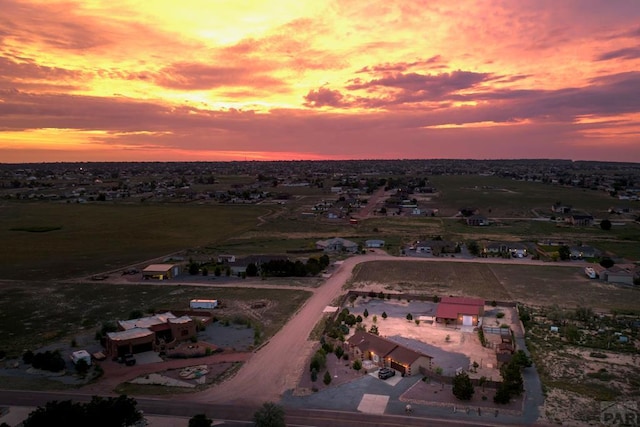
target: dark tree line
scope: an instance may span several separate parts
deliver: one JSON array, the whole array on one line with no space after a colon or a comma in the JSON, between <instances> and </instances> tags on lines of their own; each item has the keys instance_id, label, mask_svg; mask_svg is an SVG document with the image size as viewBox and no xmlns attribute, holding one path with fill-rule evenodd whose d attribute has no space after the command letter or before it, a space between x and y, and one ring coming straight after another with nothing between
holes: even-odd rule
<instances>
[{"instance_id":1,"label":"dark tree line","mask_svg":"<svg viewBox=\"0 0 640 427\"><path fill-rule=\"evenodd\" d=\"M330 260L326 254L318 258L309 258L305 264L301 260L292 261L283 259L279 260L273 260L260 264L259 267L254 264L248 264L246 272L247 276L254 277L260 273L264 276L271 277L299 277L314 276L318 274L327 267L329 266Z\"/></svg>"}]
</instances>

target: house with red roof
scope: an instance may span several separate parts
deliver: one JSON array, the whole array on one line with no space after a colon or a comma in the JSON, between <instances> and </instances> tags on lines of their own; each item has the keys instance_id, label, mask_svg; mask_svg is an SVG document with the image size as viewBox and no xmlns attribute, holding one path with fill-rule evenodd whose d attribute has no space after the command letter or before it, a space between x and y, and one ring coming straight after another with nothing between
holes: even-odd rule
<instances>
[{"instance_id":1,"label":"house with red roof","mask_svg":"<svg viewBox=\"0 0 640 427\"><path fill-rule=\"evenodd\" d=\"M481 318L484 314L484 300L480 299L461 297L443 297L439 303L436 310L436 322L440 323L444 323L448 325L452 324L456 326L478 326Z\"/></svg>"}]
</instances>

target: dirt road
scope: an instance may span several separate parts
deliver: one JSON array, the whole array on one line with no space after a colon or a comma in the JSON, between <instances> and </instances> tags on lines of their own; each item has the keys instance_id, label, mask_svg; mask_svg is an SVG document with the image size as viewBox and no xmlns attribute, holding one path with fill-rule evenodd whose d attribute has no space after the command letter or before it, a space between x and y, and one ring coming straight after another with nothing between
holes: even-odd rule
<instances>
[{"instance_id":1,"label":"dirt road","mask_svg":"<svg viewBox=\"0 0 640 427\"><path fill-rule=\"evenodd\" d=\"M362 262L384 260L395 260L399 262L469 262L550 265L541 261L525 260L442 258L418 258L404 257L400 258L381 254L369 254L346 259L326 282L320 286L303 306L272 339L259 349L243 366L233 378L204 392L188 396L191 400L214 403L245 404L258 405L266 401L278 401L284 391L295 388L300 376L305 370L313 349L313 343L307 340L316 323L321 319L324 308L334 303L336 298L343 293L343 286L350 277L354 266ZM576 267L575 263L558 263L552 264Z\"/></svg>"},{"instance_id":2,"label":"dirt road","mask_svg":"<svg viewBox=\"0 0 640 427\"><path fill-rule=\"evenodd\" d=\"M313 349L313 343L307 340L326 306L330 305L342 292L342 286L350 276L354 266L362 261L362 257L354 257L344 261L333 274L309 299L285 326L268 342L257 351L254 355L238 372L233 378L226 382L199 394L190 396L189 399L217 403L235 403L258 404L267 401L278 401L284 391L295 387Z\"/></svg>"}]
</instances>

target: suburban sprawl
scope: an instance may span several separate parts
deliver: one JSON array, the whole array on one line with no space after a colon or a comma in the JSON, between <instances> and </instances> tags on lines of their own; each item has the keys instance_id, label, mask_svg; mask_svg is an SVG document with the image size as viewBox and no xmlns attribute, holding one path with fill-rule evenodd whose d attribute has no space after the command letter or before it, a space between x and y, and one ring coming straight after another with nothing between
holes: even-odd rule
<instances>
[{"instance_id":1,"label":"suburban sprawl","mask_svg":"<svg viewBox=\"0 0 640 427\"><path fill-rule=\"evenodd\" d=\"M141 408L130 420L138 425L187 426L196 409L223 426L228 419L250 421L258 408L283 410L290 424L309 425L338 425L370 425L377 417L394 416L399 425L466 425L638 425L640 388L640 164L555 160L441 160L288 161L258 162L0 164L0 237L2 241L0 271L0 425L13 426L28 418L34 409L13 399L22 392L64 393L70 400L118 396ZM167 424L163 415L177 416L176 424ZM165 412L152 402L165 401Z\"/></svg>"}]
</instances>

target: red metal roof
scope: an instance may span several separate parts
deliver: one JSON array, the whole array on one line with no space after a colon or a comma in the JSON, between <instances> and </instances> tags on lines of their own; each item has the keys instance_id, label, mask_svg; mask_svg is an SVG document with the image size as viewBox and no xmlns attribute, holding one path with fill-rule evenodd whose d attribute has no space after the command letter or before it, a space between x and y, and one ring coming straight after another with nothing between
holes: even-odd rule
<instances>
[{"instance_id":1,"label":"red metal roof","mask_svg":"<svg viewBox=\"0 0 640 427\"><path fill-rule=\"evenodd\" d=\"M459 315L479 315L480 311L484 306L484 300L479 299L460 297L443 297L437 308L436 313L436 318L457 319Z\"/></svg>"}]
</instances>

